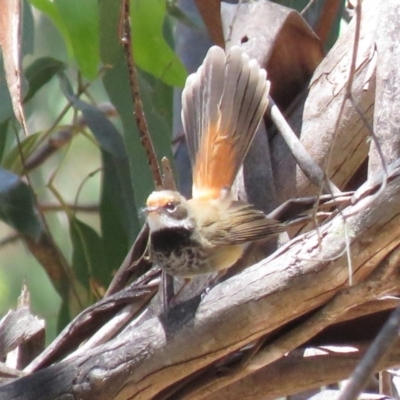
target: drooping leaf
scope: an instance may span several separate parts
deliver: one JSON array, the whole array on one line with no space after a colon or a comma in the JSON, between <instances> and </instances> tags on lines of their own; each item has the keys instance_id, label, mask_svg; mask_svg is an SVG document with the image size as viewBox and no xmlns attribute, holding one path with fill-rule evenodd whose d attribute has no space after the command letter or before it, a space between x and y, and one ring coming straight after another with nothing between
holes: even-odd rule
<instances>
[{"instance_id":1,"label":"drooping leaf","mask_svg":"<svg viewBox=\"0 0 400 400\"><path fill-rule=\"evenodd\" d=\"M109 272L115 272L121 264L136 236L139 228L139 224L138 217L139 213L134 201L132 192L132 197L129 197L123 193L130 191L131 185L129 170L128 158L116 159L103 150L102 155L103 174L102 179L102 186L100 202L100 218L103 244ZM130 214L135 218L135 224L134 229L126 224Z\"/></svg>"},{"instance_id":2,"label":"drooping leaf","mask_svg":"<svg viewBox=\"0 0 400 400\"><path fill-rule=\"evenodd\" d=\"M57 318L57 332L61 332L64 327L71 321L71 317L73 314L70 309L69 302L63 298L60 308Z\"/></svg>"},{"instance_id":3,"label":"drooping leaf","mask_svg":"<svg viewBox=\"0 0 400 400\"><path fill-rule=\"evenodd\" d=\"M126 151L127 152L130 166L130 171L135 198L135 202L139 207L144 206L148 194L153 190L154 186L147 160L146 155L141 143L133 112L133 105L128 82L124 82L122 77L127 77L127 70L125 60L120 47L116 47L120 54L113 54L111 58L103 57L103 62L106 62L113 67L106 70L103 80L106 89L110 99L118 111L123 124L124 140ZM114 52L110 48L110 53Z\"/></svg>"},{"instance_id":4,"label":"drooping leaf","mask_svg":"<svg viewBox=\"0 0 400 400\"><path fill-rule=\"evenodd\" d=\"M100 281L104 286L107 285L110 279L110 271L107 271L105 260L104 249L102 241L98 234L89 226L75 217L70 219L70 232L73 249L72 264L76 276L84 287L90 292L90 282L95 280Z\"/></svg>"},{"instance_id":5,"label":"drooping leaf","mask_svg":"<svg viewBox=\"0 0 400 400\"><path fill-rule=\"evenodd\" d=\"M65 40L65 44L67 48L68 52L72 57L73 54L71 40L68 34L67 29L64 22L64 18L60 14L56 5L54 1L50 0L28 0L32 5L39 10L49 17L60 32Z\"/></svg>"},{"instance_id":6,"label":"drooping leaf","mask_svg":"<svg viewBox=\"0 0 400 400\"><path fill-rule=\"evenodd\" d=\"M25 95L24 102L26 102L35 95L37 91L41 88L57 74L66 68L66 65L62 62L51 57L43 57L36 60L29 65L25 70L25 76L29 84L29 88L27 94Z\"/></svg>"},{"instance_id":7,"label":"drooping leaf","mask_svg":"<svg viewBox=\"0 0 400 400\"><path fill-rule=\"evenodd\" d=\"M67 99L72 103L75 108L82 112L85 122L93 132L102 149L110 153L115 157L124 158L126 154L121 136L120 135L114 126L108 119L102 111L91 105L79 99L73 92L72 87L66 75L61 73L59 74L62 90Z\"/></svg>"},{"instance_id":8,"label":"drooping leaf","mask_svg":"<svg viewBox=\"0 0 400 400\"><path fill-rule=\"evenodd\" d=\"M171 146L172 128L172 106L173 88L152 76L140 70L139 79L140 93L149 129L158 158L167 157L173 161Z\"/></svg>"},{"instance_id":9,"label":"drooping leaf","mask_svg":"<svg viewBox=\"0 0 400 400\"><path fill-rule=\"evenodd\" d=\"M183 11L180 7L175 0L166 0L166 8L168 15L178 21L182 24L199 31L205 31L204 24L199 15L191 15Z\"/></svg>"},{"instance_id":10,"label":"drooping leaf","mask_svg":"<svg viewBox=\"0 0 400 400\"><path fill-rule=\"evenodd\" d=\"M76 108L81 111L87 124L99 143L101 148L103 169L100 211L103 245L110 270L117 268L131 245L139 230L138 212L135 204L134 193L132 189L129 164L122 138L114 126L102 112L93 106L82 101L73 94L71 86L65 75L61 75L63 92Z\"/></svg>"},{"instance_id":11,"label":"drooping leaf","mask_svg":"<svg viewBox=\"0 0 400 400\"><path fill-rule=\"evenodd\" d=\"M99 51L99 30L98 9L97 0L58 0L54 3L63 19L64 24L72 46L74 56L78 64L80 70L85 77L89 79L94 79L97 75L100 60Z\"/></svg>"},{"instance_id":12,"label":"drooping leaf","mask_svg":"<svg viewBox=\"0 0 400 400\"><path fill-rule=\"evenodd\" d=\"M99 36L98 13L97 0L59 0L55 1L49 0L29 0L34 6L50 17L54 24L59 30L65 40L69 54L74 57L82 74L89 79L93 79L97 76L97 72L99 64Z\"/></svg>"},{"instance_id":13,"label":"drooping leaf","mask_svg":"<svg viewBox=\"0 0 400 400\"><path fill-rule=\"evenodd\" d=\"M309 0L273 0L277 3L294 9L299 12L306 10L302 15L314 30L320 38L325 49L327 51L331 48L336 41L339 35L342 14L345 4L344 0L332 0L328 2L324 2L314 1L311 5Z\"/></svg>"},{"instance_id":14,"label":"drooping leaf","mask_svg":"<svg viewBox=\"0 0 400 400\"><path fill-rule=\"evenodd\" d=\"M40 236L43 231L43 227L40 219L36 211L33 193L26 183L21 180L19 176L12 173L0 167L0 218L19 232L28 235L36 240Z\"/></svg>"},{"instance_id":15,"label":"drooping leaf","mask_svg":"<svg viewBox=\"0 0 400 400\"><path fill-rule=\"evenodd\" d=\"M3 66L3 60L4 56L0 51L0 123L4 127L8 124L8 120L14 118L14 114L13 107L9 90L7 83L5 70ZM22 52L21 59L26 54L31 53L33 48L33 22L31 8L24 3L22 38ZM5 135L7 129L0 131L1 136ZM22 87L21 89L24 93L24 79L21 83ZM4 136L1 140L5 142L6 138Z\"/></svg>"},{"instance_id":16,"label":"drooping leaf","mask_svg":"<svg viewBox=\"0 0 400 400\"><path fill-rule=\"evenodd\" d=\"M34 23L34 19L31 6L28 2L28 0L23 0L23 8L22 31L22 44L21 42L22 58L27 54L32 54L34 50L34 32L35 28Z\"/></svg>"},{"instance_id":17,"label":"drooping leaf","mask_svg":"<svg viewBox=\"0 0 400 400\"><path fill-rule=\"evenodd\" d=\"M71 318L88 305L88 292L78 280L49 232L45 230L38 240L33 239L27 235L23 236L24 241L30 252L42 266L46 272L54 287L59 294L63 301L68 303L68 308L70 312L69 318Z\"/></svg>"},{"instance_id":18,"label":"drooping leaf","mask_svg":"<svg viewBox=\"0 0 400 400\"><path fill-rule=\"evenodd\" d=\"M11 0L5 0L0 3L0 46L2 50L4 67L6 74L6 79L9 92L11 97L11 101L14 113L24 130L27 134L27 129L22 104L22 86L21 81L20 54L21 40L20 31L21 9L21 1Z\"/></svg>"},{"instance_id":19,"label":"drooping leaf","mask_svg":"<svg viewBox=\"0 0 400 400\"><path fill-rule=\"evenodd\" d=\"M183 86L187 73L182 63L173 51L168 45L163 36L163 27L166 14L166 4L165 0L148 0L144 1L135 1L131 2L131 14L132 28L133 48L136 61L139 67L166 83L172 86Z\"/></svg>"},{"instance_id":20,"label":"drooping leaf","mask_svg":"<svg viewBox=\"0 0 400 400\"><path fill-rule=\"evenodd\" d=\"M2 56L0 53L0 105L1 103L0 112L0 124L8 120L14 116L14 114L10 94L8 88L2 61Z\"/></svg>"},{"instance_id":21,"label":"drooping leaf","mask_svg":"<svg viewBox=\"0 0 400 400\"><path fill-rule=\"evenodd\" d=\"M39 133L35 133L25 138L19 143L16 144L6 155L3 160L1 164L4 168L16 174L21 175L24 169L23 164L21 158L21 152L25 160L27 159L41 135Z\"/></svg>"},{"instance_id":22,"label":"drooping leaf","mask_svg":"<svg viewBox=\"0 0 400 400\"><path fill-rule=\"evenodd\" d=\"M1 164L6 146L7 138L7 134L9 121L7 120L3 121L5 122L0 122L0 164Z\"/></svg>"}]
</instances>

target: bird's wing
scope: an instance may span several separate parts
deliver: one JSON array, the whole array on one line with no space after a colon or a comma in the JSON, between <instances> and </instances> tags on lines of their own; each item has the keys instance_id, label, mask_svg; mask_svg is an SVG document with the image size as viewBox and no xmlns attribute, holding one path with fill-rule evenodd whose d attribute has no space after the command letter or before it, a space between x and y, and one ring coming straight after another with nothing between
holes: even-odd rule
<instances>
[{"instance_id":1,"label":"bird's wing","mask_svg":"<svg viewBox=\"0 0 400 400\"><path fill-rule=\"evenodd\" d=\"M237 46L231 48L227 54L219 47L213 45L208 52L203 63L196 73L189 76L182 94L182 119L193 169L193 198L218 198L222 188L231 187L256 132L267 106L270 83L266 79L266 71L260 68L256 60L252 60Z\"/></svg>"},{"instance_id":2,"label":"bird's wing","mask_svg":"<svg viewBox=\"0 0 400 400\"><path fill-rule=\"evenodd\" d=\"M220 214L219 220L209 220L209 225L202 226L202 231L206 240L215 245L235 244L239 244L273 237L286 230L285 226L277 221L266 217L266 215L249 204L241 202L233 202L229 209Z\"/></svg>"}]
</instances>

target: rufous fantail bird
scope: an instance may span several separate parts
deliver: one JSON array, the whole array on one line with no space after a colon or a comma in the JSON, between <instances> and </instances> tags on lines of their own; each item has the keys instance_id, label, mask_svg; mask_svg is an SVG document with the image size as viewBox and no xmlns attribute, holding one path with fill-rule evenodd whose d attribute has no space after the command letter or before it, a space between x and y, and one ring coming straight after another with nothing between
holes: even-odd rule
<instances>
[{"instance_id":1,"label":"rufous fantail bird","mask_svg":"<svg viewBox=\"0 0 400 400\"><path fill-rule=\"evenodd\" d=\"M227 54L220 48L215 46L210 48L202 64L196 72L188 77L182 95L182 119L193 170L192 199L187 199L177 192L168 190L154 191L148 198L145 210L150 232L149 258L170 275L188 277L227 269L238 261L248 243L276 235L285 229L281 224L266 217L264 213L256 209L251 204L233 199L231 187L240 168L267 107L270 83L266 78L266 71L260 68L256 60L251 59L237 46L231 48Z\"/></svg>"}]
</instances>

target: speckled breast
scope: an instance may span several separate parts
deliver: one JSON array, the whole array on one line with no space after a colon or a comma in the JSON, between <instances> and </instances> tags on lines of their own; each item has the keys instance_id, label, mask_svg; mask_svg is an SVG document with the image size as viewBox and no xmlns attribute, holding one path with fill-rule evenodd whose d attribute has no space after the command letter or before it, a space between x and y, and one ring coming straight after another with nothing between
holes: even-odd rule
<instances>
[{"instance_id":1,"label":"speckled breast","mask_svg":"<svg viewBox=\"0 0 400 400\"><path fill-rule=\"evenodd\" d=\"M150 259L171 275L187 277L201 273L206 266L206 261L202 250L198 242L193 239L192 231L184 228L168 228L151 233L150 240Z\"/></svg>"}]
</instances>

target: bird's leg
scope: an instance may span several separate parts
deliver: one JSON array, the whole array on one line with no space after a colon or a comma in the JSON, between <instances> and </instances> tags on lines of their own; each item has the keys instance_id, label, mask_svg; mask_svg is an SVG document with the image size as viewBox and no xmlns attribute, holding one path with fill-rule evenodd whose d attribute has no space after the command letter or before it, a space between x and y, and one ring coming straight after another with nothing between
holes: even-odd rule
<instances>
[{"instance_id":1,"label":"bird's leg","mask_svg":"<svg viewBox=\"0 0 400 400\"><path fill-rule=\"evenodd\" d=\"M174 297L175 297L174 292L174 280L172 276L167 274L165 271L162 271L162 302L163 310L166 314L168 312L170 304Z\"/></svg>"},{"instance_id":2,"label":"bird's leg","mask_svg":"<svg viewBox=\"0 0 400 400\"><path fill-rule=\"evenodd\" d=\"M180 288L178 290L170 300L168 305L172 307L175 306L180 303L179 300L180 295L184 292L183 291L191 281L191 279L189 278L184 278L184 281Z\"/></svg>"},{"instance_id":3,"label":"bird's leg","mask_svg":"<svg viewBox=\"0 0 400 400\"><path fill-rule=\"evenodd\" d=\"M219 283L221 278L223 278L226 274L228 270L229 269L227 269L219 271L214 277L212 277L209 281L206 290L208 292L210 290Z\"/></svg>"}]
</instances>

